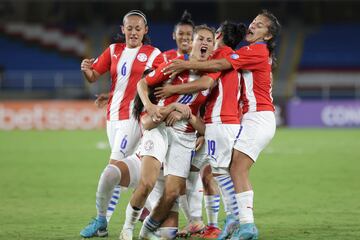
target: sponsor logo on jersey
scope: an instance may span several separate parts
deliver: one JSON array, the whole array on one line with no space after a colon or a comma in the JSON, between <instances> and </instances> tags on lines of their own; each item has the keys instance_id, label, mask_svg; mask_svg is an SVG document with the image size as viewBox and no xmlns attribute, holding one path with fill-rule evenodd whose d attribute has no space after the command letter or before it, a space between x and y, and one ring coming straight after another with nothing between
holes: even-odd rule
<instances>
[{"instance_id":1,"label":"sponsor logo on jersey","mask_svg":"<svg viewBox=\"0 0 360 240\"><path fill-rule=\"evenodd\" d=\"M238 59L239 57L239 55L235 53L231 55L231 58L234 59Z\"/></svg>"},{"instance_id":2,"label":"sponsor logo on jersey","mask_svg":"<svg viewBox=\"0 0 360 240\"><path fill-rule=\"evenodd\" d=\"M143 62L147 61L147 59L148 59L146 54L144 53L139 53L137 56L138 61Z\"/></svg>"}]
</instances>

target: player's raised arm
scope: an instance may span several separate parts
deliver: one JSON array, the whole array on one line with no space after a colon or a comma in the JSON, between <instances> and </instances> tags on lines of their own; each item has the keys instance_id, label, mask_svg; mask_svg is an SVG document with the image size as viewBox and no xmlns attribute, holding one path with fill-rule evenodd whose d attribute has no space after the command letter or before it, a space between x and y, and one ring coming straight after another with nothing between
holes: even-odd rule
<instances>
[{"instance_id":1,"label":"player's raised arm","mask_svg":"<svg viewBox=\"0 0 360 240\"><path fill-rule=\"evenodd\" d=\"M173 85L169 84L159 87L155 88L155 92L154 93L156 97L161 98L166 98L175 94L181 94L192 93L208 89L212 87L214 83L213 79L205 75L194 81L182 84Z\"/></svg>"},{"instance_id":2,"label":"player's raised arm","mask_svg":"<svg viewBox=\"0 0 360 240\"><path fill-rule=\"evenodd\" d=\"M218 59L206 61L189 61L175 60L168 66L164 68L164 74L167 75L171 74L171 77L180 73L183 71L193 69L193 70L197 70L205 72L217 72L229 69L233 68L232 67L232 66L229 61L228 61L224 58L222 59Z\"/></svg>"},{"instance_id":3,"label":"player's raised arm","mask_svg":"<svg viewBox=\"0 0 360 240\"><path fill-rule=\"evenodd\" d=\"M151 117L154 122L158 122L161 121L162 117L162 115L160 112L160 107L156 105L151 102L148 96L149 95L149 91L148 86L144 77L137 83L137 90L140 98L144 105L144 109L145 108L147 112Z\"/></svg>"},{"instance_id":4,"label":"player's raised arm","mask_svg":"<svg viewBox=\"0 0 360 240\"><path fill-rule=\"evenodd\" d=\"M97 71L93 69L92 64L94 63L95 59L93 58L91 59L83 59L83 61L81 63L81 71L82 71L84 76L87 81L91 83L96 81L100 76L100 75Z\"/></svg>"}]
</instances>

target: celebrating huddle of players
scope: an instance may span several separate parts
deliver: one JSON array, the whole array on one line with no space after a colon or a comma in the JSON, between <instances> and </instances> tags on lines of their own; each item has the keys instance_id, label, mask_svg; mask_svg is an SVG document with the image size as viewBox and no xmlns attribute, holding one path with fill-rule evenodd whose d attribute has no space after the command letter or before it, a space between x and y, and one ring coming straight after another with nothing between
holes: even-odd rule
<instances>
[{"instance_id":1,"label":"celebrating huddle of players","mask_svg":"<svg viewBox=\"0 0 360 240\"><path fill-rule=\"evenodd\" d=\"M174 28L173 36L178 48L161 53L159 49L147 44L148 29L146 16L141 11L133 10L124 15L121 29L125 39L119 43L111 44L97 59L83 59L81 69L88 82L94 82L105 72L110 71L112 84L108 96L96 99L99 105L107 100L107 133L111 149L110 161L100 177L96 194L97 217L79 233L86 238L108 235L107 226L120 195L121 187L133 188L134 192L126 208L126 217L119 239L126 240L133 239L134 227L138 220L143 220L139 239L172 239L192 235L206 239L258 239L258 231L254 223L253 208L253 192L249 178L249 171L261 152L274 136L276 127L272 97L272 68L275 63L274 51L276 38L279 34L280 24L274 15L266 10L261 11L247 29L243 23L223 22L216 31L205 25L194 26L189 13L185 12L180 22ZM222 229L218 229L218 216L221 194L227 217ZM189 223L183 230L178 231L178 211L180 205ZM202 221L202 200L204 196L207 224ZM246 41L247 45L235 50L241 41Z\"/></svg>"}]
</instances>

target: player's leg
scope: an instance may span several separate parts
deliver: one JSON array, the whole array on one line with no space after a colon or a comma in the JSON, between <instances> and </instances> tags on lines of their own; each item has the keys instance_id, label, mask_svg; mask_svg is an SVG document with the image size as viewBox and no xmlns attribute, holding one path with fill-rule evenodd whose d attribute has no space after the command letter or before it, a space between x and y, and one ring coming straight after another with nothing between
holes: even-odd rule
<instances>
[{"instance_id":1,"label":"player's leg","mask_svg":"<svg viewBox=\"0 0 360 240\"><path fill-rule=\"evenodd\" d=\"M128 120L116 121L112 123L111 128L112 133L113 137L111 147L111 154L110 159L114 160L118 160L123 159L128 156L134 153L137 146L140 140L141 135L139 126L135 119L131 119ZM121 188L118 184L114 188L111 199L108 206L106 216L108 222L109 222L114 212L119 199L120 200Z\"/></svg>"},{"instance_id":2,"label":"player's leg","mask_svg":"<svg viewBox=\"0 0 360 240\"><path fill-rule=\"evenodd\" d=\"M218 215L220 207L220 199L219 190L217 184L213 178L211 168L208 163L202 170L201 174L204 191L205 209L207 217L207 225L201 237L205 239L216 239L221 231L218 227Z\"/></svg>"},{"instance_id":3,"label":"player's leg","mask_svg":"<svg viewBox=\"0 0 360 240\"><path fill-rule=\"evenodd\" d=\"M143 156L141 159L141 174L138 186L133 193L129 203L128 204L126 210L126 216L124 224L120 235L120 239L125 240L132 239L132 236L135 225L139 218L148 196L154 187L158 176L160 171L161 164L158 160L153 157L147 156Z\"/></svg>"},{"instance_id":4,"label":"player's leg","mask_svg":"<svg viewBox=\"0 0 360 240\"><path fill-rule=\"evenodd\" d=\"M98 184L96 195L96 199L97 217L87 226L80 232L81 237L86 237L101 236L99 237L107 236L107 232L106 227L107 227L106 214L109 203L115 186L120 185L124 187L128 187L130 182L130 174L128 166L122 161L116 161L112 160L109 165L106 166L101 175ZM131 156L127 158L138 158L135 156Z\"/></svg>"},{"instance_id":5,"label":"player's leg","mask_svg":"<svg viewBox=\"0 0 360 240\"><path fill-rule=\"evenodd\" d=\"M234 185L239 211L240 228L232 234L232 239L237 239L241 238L246 239L258 239L258 231L254 223L253 204L254 193L250 182L249 175L250 170L260 153L272 139L275 133L276 126L275 119L273 112L256 112L254 113L248 113L244 115L242 122L242 131L234 147L231 165L230 166L230 172Z\"/></svg>"},{"instance_id":6,"label":"player's leg","mask_svg":"<svg viewBox=\"0 0 360 240\"><path fill-rule=\"evenodd\" d=\"M185 190L186 179L178 176L168 175L165 179L165 187L164 192L157 204L149 216L145 220L141 229L140 234L140 239L149 239L152 234L157 230L166 218L177 199L180 195L181 191Z\"/></svg>"},{"instance_id":7,"label":"player's leg","mask_svg":"<svg viewBox=\"0 0 360 240\"><path fill-rule=\"evenodd\" d=\"M140 179L138 185L133 193L129 203L128 204L126 210L126 217L120 237L122 239L128 239L126 236L132 235L133 230L136 222L139 220L141 212L150 193L153 189L159 176L161 165L165 158L167 152L168 144L167 132L166 128L164 124L163 124L149 131L145 131L139 149L140 149L141 163Z\"/></svg>"},{"instance_id":8,"label":"player's leg","mask_svg":"<svg viewBox=\"0 0 360 240\"><path fill-rule=\"evenodd\" d=\"M200 175L200 170L195 166L191 164L190 172L188 177L186 181L186 194L181 195L179 198L179 204L185 215L187 220L187 225L177 234L180 236L186 236L203 232L205 225L202 219L202 206L203 192L203 188Z\"/></svg>"}]
</instances>

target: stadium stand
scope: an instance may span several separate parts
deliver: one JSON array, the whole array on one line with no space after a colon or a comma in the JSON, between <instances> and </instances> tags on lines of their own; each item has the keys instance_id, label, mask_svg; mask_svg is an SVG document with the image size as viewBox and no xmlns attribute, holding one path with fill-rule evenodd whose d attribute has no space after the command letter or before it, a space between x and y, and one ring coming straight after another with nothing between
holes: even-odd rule
<instances>
[{"instance_id":1,"label":"stadium stand","mask_svg":"<svg viewBox=\"0 0 360 240\"><path fill-rule=\"evenodd\" d=\"M49 90L53 90L57 88L84 88L84 83L79 68L79 61L85 54L85 42L82 36L76 33L67 33L55 28L44 27L40 25L36 25L16 24L10 23L0 27L0 44L2 49L0 52L0 66L2 66L2 72L1 87L2 89Z\"/></svg>"},{"instance_id":2,"label":"stadium stand","mask_svg":"<svg viewBox=\"0 0 360 240\"><path fill-rule=\"evenodd\" d=\"M295 93L297 97L304 99L349 99L360 98L360 50L358 43L360 40L360 24L327 24L319 27L307 34L304 40L303 49L295 82ZM347 37L345 41L340 37L349 35L350 32L352 37Z\"/></svg>"}]
</instances>

